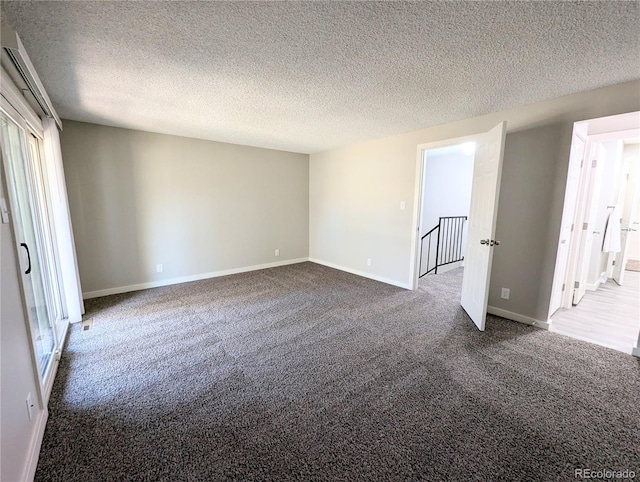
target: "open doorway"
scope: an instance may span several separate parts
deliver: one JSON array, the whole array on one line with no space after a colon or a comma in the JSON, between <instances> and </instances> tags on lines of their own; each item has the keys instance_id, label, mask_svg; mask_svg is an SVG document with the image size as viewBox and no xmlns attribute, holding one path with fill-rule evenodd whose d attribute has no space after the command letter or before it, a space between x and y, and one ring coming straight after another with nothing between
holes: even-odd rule
<instances>
[{"instance_id":1,"label":"open doorway","mask_svg":"<svg viewBox=\"0 0 640 482\"><path fill-rule=\"evenodd\" d=\"M433 272L440 266L460 264L464 261L465 267L462 279L461 306L481 332L485 329L489 289L489 281L493 256L493 248L501 243L494 239L506 132L506 122L501 122L490 130L473 136L430 143L418 146L418 176L416 176L415 217L413 240L415 250L412 257L413 289L417 289L421 271L426 275L431 267L427 259L434 250L437 258ZM436 175L430 194L427 189L433 173L452 169L450 155L455 152L467 156L467 167L463 176L466 180L449 177L451 185L441 186ZM456 197L454 204L467 211L468 215L457 213L441 216L438 210L452 207L438 201L433 202L434 211L429 204L431 194L442 196L459 184L468 186L468 175L471 175L471 191L462 188ZM430 244L425 237L436 230L439 234L435 241ZM428 169L429 158L435 160L432 169ZM428 223L434 222L438 216L438 224L434 226ZM473 165L473 169L468 168L469 163ZM423 220L423 211L427 218Z\"/></svg>"},{"instance_id":2,"label":"open doorway","mask_svg":"<svg viewBox=\"0 0 640 482\"><path fill-rule=\"evenodd\" d=\"M420 203L421 218L419 228L420 239L419 278L432 274L442 273L458 267L463 266L466 249L467 223L470 208L475 154L475 142L468 141L461 143L422 151L422 186Z\"/></svg>"},{"instance_id":3,"label":"open doorway","mask_svg":"<svg viewBox=\"0 0 640 482\"><path fill-rule=\"evenodd\" d=\"M637 235L640 195L640 112L577 122L574 127L564 208L550 306L550 330L629 353L636 345L640 328L640 308L637 301L640 295L640 272L634 270L639 252Z\"/></svg>"}]
</instances>

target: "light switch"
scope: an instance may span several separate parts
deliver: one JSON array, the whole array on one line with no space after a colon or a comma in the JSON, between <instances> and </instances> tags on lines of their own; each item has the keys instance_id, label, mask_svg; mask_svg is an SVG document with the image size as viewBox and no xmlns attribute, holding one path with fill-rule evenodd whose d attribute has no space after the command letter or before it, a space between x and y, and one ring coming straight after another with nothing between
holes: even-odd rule
<instances>
[{"instance_id":1,"label":"light switch","mask_svg":"<svg viewBox=\"0 0 640 482\"><path fill-rule=\"evenodd\" d=\"M405 210L406 206L406 205L405 201L401 201L400 204L400 210Z\"/></svg>"}]
</instances>

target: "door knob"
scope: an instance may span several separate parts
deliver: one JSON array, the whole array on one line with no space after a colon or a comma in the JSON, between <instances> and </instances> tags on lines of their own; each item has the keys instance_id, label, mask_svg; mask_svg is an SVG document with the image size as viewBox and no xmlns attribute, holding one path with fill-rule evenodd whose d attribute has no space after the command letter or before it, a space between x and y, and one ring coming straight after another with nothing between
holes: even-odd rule
<instances>
[{"instance_id":1,"label":"door knob","mask_svg":"<svg viewBox=\"0 0 640 482\"><path fill-rule=\"evenodd\" d=\"M498 246L500 245L500 241L496 240L491 240L490 242L490 246Z\"/></svg>"},{"instance_id":2,"label":"door knob","mask_svg":"<svg viewBox=\"0 0 640 482\"><path fill-rule=\"evenodd\" d=\"M485 245L485 244L488 245L490 244L490 240L488 239L482 239L484 240L480 240L480 244Z\"/></svg>"}]
</instances>

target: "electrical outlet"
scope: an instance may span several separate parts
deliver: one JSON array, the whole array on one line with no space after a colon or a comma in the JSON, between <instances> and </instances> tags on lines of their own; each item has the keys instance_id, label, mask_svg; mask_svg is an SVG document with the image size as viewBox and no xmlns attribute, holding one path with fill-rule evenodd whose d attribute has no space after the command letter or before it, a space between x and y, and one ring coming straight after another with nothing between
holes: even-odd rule
<instances>
[{"instance_id":1,"label":"electrical outlet","mask_svg":"<svg viewBox=\"0 0 640 482\"><path fill-rule=\"evenodd\" d=\"M280 254L280 253L279 249L275 249L275 256L279 256Z\"/></svg>"},{"instance_id":2,"label":"electrical outlet","mask_svg":"<svg viewBox=\"0 0 640 482\"><path fill-rule=\"evenodd\" d=\"M32 401L31 394L32 393L28 393L26 399L27 411L29 420L32 420L32 412L34 405Z\"/></svg>"},{"instance_id":3,"label":"electrical outlet","mask_svg":"<svg viewBox=\"0 0 640 482\"><path fill-rule=\"evenodd\" d=\"M367 258L367 266L371 266L372 265L372 261L371 258Z\"/></svg>"},{"instance_id":4,"label":"electrical outlet","mask_svg":"<svg viewBox=\"0 0 640 482\"><path fill-rule=\"evenodd\" d=\"M510 289L506 288L502 288L501 293L501 297L502 299L509 300L510 296Z\"/></svg>"},{"instance_id":5,"label":"electrical outlet","mask_svg":"<svg viewBox=\"0 0 640 482\"><path fill-rule=\"evenodd\" d=\"M156 267L158 273L162 273L164 270L163 264L157 264Z\"/></svg>"}]
</instances>

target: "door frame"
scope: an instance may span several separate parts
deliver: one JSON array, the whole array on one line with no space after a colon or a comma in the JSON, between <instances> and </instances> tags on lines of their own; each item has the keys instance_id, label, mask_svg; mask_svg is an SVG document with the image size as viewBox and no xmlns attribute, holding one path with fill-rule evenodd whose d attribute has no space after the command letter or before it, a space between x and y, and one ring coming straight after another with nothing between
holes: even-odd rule
<instances>
[{"instance_id":1,"label":"door frame","mask_svg":"<svg viewBox=\"0 0 640 482\"><path fill-rule=\"evenodd\" d=\"M617 253L613 256L614 265L611 270L611 277L618 285L622 285L624 281L624 274L629 254L629 237L634 224L640 215L638 208L640 204L640 167L629 162L627 171L627 162L623 155L624 151L624 145L622 145L621 162L624 189L620 193L616 204L622 204L622 208L620 213L622 217L621 228L621 251ZM609 262L612 262L610 254ZM610 265L606 266L609 270ZM630 180L633 184L630 186Z\"/></svg>"},{"instance_id":2,"label":"door frame","mask_svg":"<svg viewBox=\"0 0 640 482\"><path fill-rule=\"evenodd\" d=\"M59 250L61 277L64 288L66 311L69 323L75 323L80 322L85 311L73 232L58 131L58 124L54 118L39 118L14 83L11 77L4 68L0 66L0 94L27 124L40 138L43 158L47 168L47 181L51 189L53 217L53 222L58 229L55 233Z\"/></svg>"},{"instance_id":3,"label":"door frame","mask_svg":"<svg viewBox=\"0 0 640 482\"><path fill-rule=\"evenodd\" d=\"M580 200L580 186L584 172L583 167L584 161L588 156L588 149L590 145L587 140L587 124L576 123L572 133L563 208L556 257L548 317L562 307L565 295L567 274L571 262L570 255L572 247L572 231L575 226L573 217L578 208L578 204ZM578 157L579 143L581 143L582 155ZM573 174L577 171L577 177Z\"/></svg>"},{"instance_id":4,"label":"door frame","mask_svg":"<svg viewBox=\"0 0 640 482\"><path fill-rule=\"evenodd\" d=\"M599 143L622 139L626 137L637 137L639 129L626 129L598 134L588 135L588 132L582 133L575 130L580 125L597 119L586 119L574 123L573 135L578 134L584 137L585 142L584 159L584 165L580 174L580 179L573 210L563 213L557 242L559 250L562 239L562 225L569 219L574 226L569 238L569 249L565 271L562 276L558 276L557 282L565 284L565 289L562 295L559 309L568 309L572 307L574 288L579 265L580 245L583 232L580 226L583 221L586 197L588 193L591 170L590 165L593 147ZM552 285L549 302L549 309L551 309L555 287ZM568 179L565 188L565 198L563 206L568 202ZM552 322L553 313L549 312L547 321ZM556 256L556 269L558 261Z\"/></svg>"},{"instance_id":5,"label":"door frame","mask_svg":"<svg viewBox=\"0 0 640 482\"><path fill-rule=\"evenodd\" d=\"M46 407L48 399L46 389L47 382L57 368L57 364L52 356L46 378L41 371L40 363L37 356L36 343L31 327L30 316L30 312L27 300L22 274L18 273L20 296L20 303L25 314L24 321L29 339L33 373L35 379L38 392L37 394L41 408ZM5 114L28 134L31 126L26 121L18 112L4 97L0 95L0 106ZM11 237L16 265L20 271L22 265L19 251L15 225L15 218L11 215ZM13 210L10 199L8 184L9 181L6 174L6 166L3 154L0 150L0 158L2 162L3 173L2 177L3 181L2 192L6 197L7 207L11 213ZM54 341L57 342L56 338L54 330Z\"/></svg>"},{"instance_id":6,"label":"door frame","mask_svg":"<svg viewBox=\"0 0 640 482\"><path fill-rule=\"evenodd\" d=\"M417 146L416 177L414 192L414 201L411 243L413 248L411 253L410 268L411 289L415 291L418 287L420 265L420 235L422 211L423 179L426 166L426 160L424 153L430 150L457 145L469 142L477 142L478 138L486 131L482 131L474 134L465 136L424 143Z\"/></svg>"},{"instance_id":7,"label":"door frame","mask_svg":"<svg viewBox=\"0 0 640 482\"><path fill-rule=\"evenodd\" d=\"M576 256L575 271L573 275L574 284L569 286L571 290L571 305L578 305L587 291L587 283L593 246L593 237L597 233L593 230L597 221L597 210L599 206L602 178L605 166L606 152L602 142L590 139L591 150L589 151L588 162L584 167L581 179L586 183L580 186L579 193L582 208L576 219L574 233L579 240L576 249Z\"/></svg>"},{"instance_id":8,"label":"door frame","mask_svg":"<svg viewBox=\"0 0 640 482\"><path fill-rule=\"evenodd\" d=\"M48 402L59 364L60 355L68 330L68 320L51 320L54 342L54 347L49 367L46 373L41 373L36 347L36 341L31 330L29 310L24 286L21 274L18 273L22 307L26 315L24 320L29 338L33 372L37 382L37 394L41 407L46 407ZM43 150L44 130L39 119L28 106L23 103L18 103L17 108L12 102L11 96L5 96L5 88L11 84L3 82L2 91L0 95L0 106L5 115L25 131L25 135L32 135L36 138L41 150L39 155L44 156ZM21 266L21 260L14 218L12 215L11 220L11 233L14 249L14 254L17 266ZM8 208L12 211L8 185L9 180L5 170L3 177L4 181L2 187L6 193ZM25 155L30 155L28 151L29 146L24 145ZM42 167L43 157L36 163ZM6 168L4 158L1 164ZM58 272L50 275L59 276ZM23 115L24 109L27 115ZM26 145L28 140L24 139Z\"/></svg>"}]
</instances>

